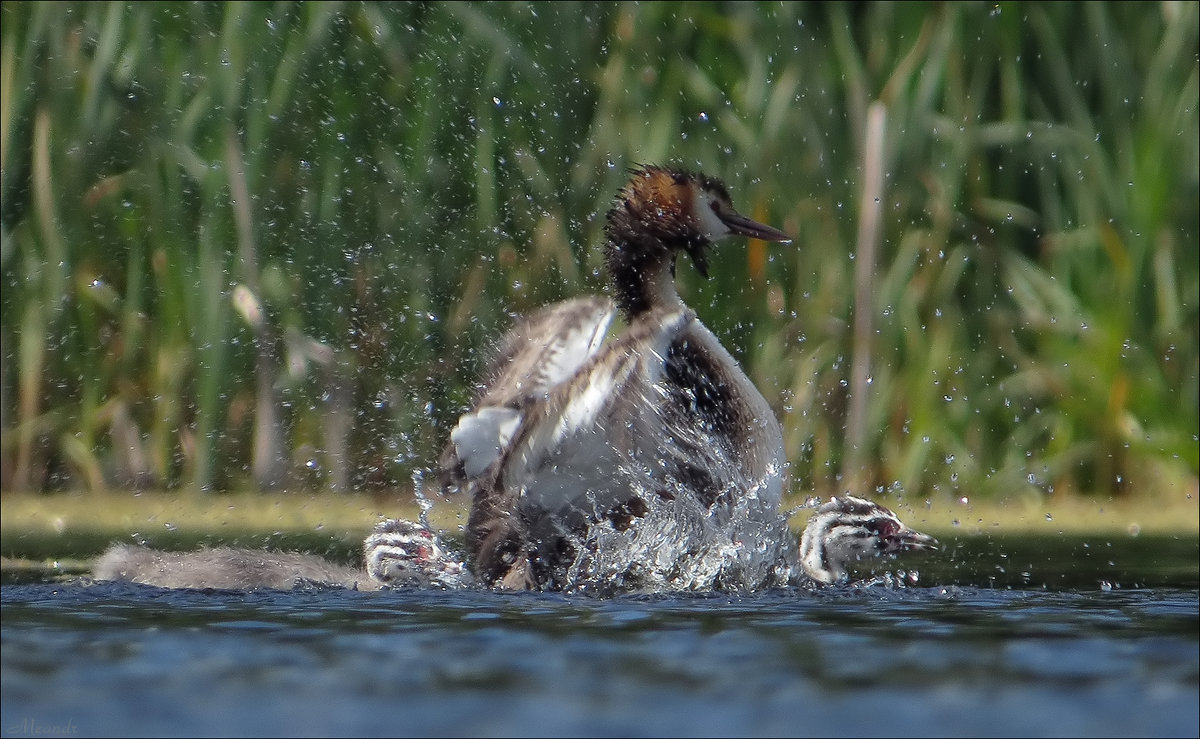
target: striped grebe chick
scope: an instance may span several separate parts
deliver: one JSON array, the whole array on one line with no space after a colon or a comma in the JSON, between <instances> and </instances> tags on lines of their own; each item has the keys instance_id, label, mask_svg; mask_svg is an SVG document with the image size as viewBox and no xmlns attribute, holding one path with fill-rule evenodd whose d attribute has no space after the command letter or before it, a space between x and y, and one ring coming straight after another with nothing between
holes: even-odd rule
<instances>
[{"instance_id":1,"label":"striped grebe chick","mask_svg":"<svg viewBox=\"0 0 1200 739\"><path fill-rule=\"evenodd\" d=\"M93 579L98 580L119 580L167 588L252 590L261 588L288 589L311 586L341 587L360 590L409 587L462 588L474 582L462 561L443 545L437 535L422 524L401 520L389 519L379 522L364 542L364 568L354 568L333 563L317 555L292 552L276 552L225 547L205 548L188 552L169 552L126 544L113 544L93 564Z\"/></svg>"},{"instance_id":2,"label":"striped grebe chick","mask_svg":"<svg viewBox=\"0 0 1200 739\"><path fill-rule=\"evenodd\" d=\"M464 563L445 548L437 535L424 525L404 520L390 519L378 523L364 542L364 560L367 573L372 580L385 587L418 586L433 586L445 588L457 588L472 584L473 580Z\"/></svg>"},{"instance_id":3,"label":"striped grebe chick","mask_svg":"<svg viewBox=\"0 0 1200 739\"><path fill-rule=\"evenodd\" d=\"M292 552L278 552L225 547L205 548L188 552L161 551L129 544L113 544L93 563L93 579L125 581L166 588L180 588L246 590L268 588L289 590L310 585L341 587L363 590L376 590L380 585L369 578L363 570L335 564L317 555Z\"/></svg>"},{"instance_id":4,"label":"striped grebe chick","mask_svg":"<svg viewBox=\"0 0 1200 739\"><path fill-rule=\"evenodd\" d=\"M818 583L827 585L844 583L850 580L849 572L856 564L875 558L893 556L903 552L937 549L937 541L932 537L909 528L889 509L871 501L848 495L834 497L816 509L802 533L799 555L800 575Z\"/></svg>"}]
</instances>

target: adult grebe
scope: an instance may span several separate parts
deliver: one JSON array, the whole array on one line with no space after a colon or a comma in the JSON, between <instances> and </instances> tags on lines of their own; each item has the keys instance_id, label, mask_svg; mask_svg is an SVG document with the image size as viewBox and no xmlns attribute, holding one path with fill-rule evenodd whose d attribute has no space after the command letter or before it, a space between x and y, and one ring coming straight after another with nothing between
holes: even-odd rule
<instances>
[{"instance_id":1,"label":"adult grebe","mask_svg":"<svg viewBox=\"0 0 1200 739\"><path fill-rule=\"evenodd\" d=\"M647 165L634 171L607 216L605 258L614 299L584 298L548 306L520 324L506 338L491 379L475 408L460 418L441 460L446 488L467 490L473 497L466 539L474 573L482 582L513 590L568 586L568 569L592 526L603 521L619 531L633 527L654 506L664 502L695 509L705 516L728 514L732 505L750 503L745 510L750 517L778 517L784 467L782 432L768 404L729 353L680 298L674 282L677 254L687 253L702 276L707 276L707 250L719 238L736 235L776 242L790 241L785 233L737 214L723 185L716 179L678 169ZM628 324L623 332L606 343L604 339L617 310ZM675 541L694 548L707 546L697 535L679 534Z\"/></svg>"}]
</instances>

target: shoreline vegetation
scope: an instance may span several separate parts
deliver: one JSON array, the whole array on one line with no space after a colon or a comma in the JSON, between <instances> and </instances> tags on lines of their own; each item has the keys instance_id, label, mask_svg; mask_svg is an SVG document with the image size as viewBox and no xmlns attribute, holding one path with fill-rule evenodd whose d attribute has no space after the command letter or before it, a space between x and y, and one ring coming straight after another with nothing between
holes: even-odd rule
<instances>
[{"instance_id":1,"label":"shoreline vegetation","mask_svg":"<svg viewBox=\"0 0 1200 739\"><path fill-rule=\"evenodd\" d=\"M207 531L219 537L222 531L285 531L300 532L361 530L364 536L380 518L418 519L420 508L404 493L266 493L252 492L196 495L186 493L109 491L105 493L69 492L48 494L6 493L0 496L0 531L5 539L20 532L65 533L70 530L143 531L150 529ZM1093 531L1099 533L1126 532L1200 534L1200 497L1194 481L1191 489L1159 494L1153 501L1145 497L1100 499L1081 495L1055 495L1044 498L973 499L968 496L923 498L918 496L866 495L894 509L905 522L937 535L956 531L971 535L998 529L1047 533ZM432 495L429 520L435 529L452 532L466 521L468 503ZM782 510L791 512L791 526L799 532L808 518L803 496L786 498Z\"/></svg>"},{"instance_id":2,"label":"shoreline vegetation","mask_svg":"<svg viewBox=\"0 0 1200 739\"><path fill-rule=\"evenodd\" d=\"M106 493L6 494L0 497L0 556L5 570L26 569L81 571L89 558L112 542L136 540L159 548L188 549L201 545L231 544L253 548L306 548L337 559L352 560L362 539L381 517L418 519L419 509L415 504L396 502L408 495L281 493L237 493L210 495L152 492L110 492ZM992 536L1031 535L1090 535L1129 538L1145 535L1200 539L1200 497L1195 489L1162 494L1156 499L1110 499L1065 495L1039 500L904 499L897 501L894 496L877 496L907 523L942 540ZM466 520L466 508L457 501L435 499L428 517L432 527L456 538ZM799 509L791 517L791 526L798 534L807 520L807 509ZM803 498L785 500L785 511L802 504Z\"/></svg>"},{"instance_id":3,"label":"shoreline vegetation","mask_svg":"<svg viewBox=\"0 0 1200 739\"><path fill-rule=\"evenodd\" d=\"M432 460L475 392L476 376L513 317L562 298L602 291L603 216L631 164L672 161L722 177L742 211L793 236L790 248L752 241L713 250L709 281L681 267L680 290L764 394L781 422L794 486L825 498L847 489L918 500L970 490L970 507L943 504L945 521L1075 525L1121 501L1111 527L1197 526L1194 502L1174 519L1157 501L1194 488L1200 469L1200 296L1197 55L1200 3L967 3L72 3L3 3L3 142L0 193L0 491L90 490L89 496L5 497L5 532L14 531L29 500L73 532L77 526L257 526L292 526L273 509L283 499L298 525L368 527L378 512L403 513L412 476ZM239 495L110 496L117 489L263 491L260 504ZM278 489L330 494L307 507ZM1091 497L1064 515L1055 507L1079 494Z\"/></svg>"}]
</instances>

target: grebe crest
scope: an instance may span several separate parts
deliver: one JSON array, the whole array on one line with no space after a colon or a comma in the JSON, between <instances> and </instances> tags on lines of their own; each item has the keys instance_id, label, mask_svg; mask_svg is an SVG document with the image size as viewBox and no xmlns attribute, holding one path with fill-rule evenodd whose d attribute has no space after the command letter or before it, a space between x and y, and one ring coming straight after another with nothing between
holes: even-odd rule
<instances>
[{"instance_id":1,"label":"grebe crest","mask_svg":"<svg viewBox=\"0 0 1200 739\"><path fill-rule=\"evenodd\" d=\"M906 551L915 551L938 548L934 538L911 529L901 522L891 510L874 502L848 495L833 498L815 510L803 533L800 548L800 564L807 576L822 584L844 583L849 579L848 568L862 560L893 555Z\"/></svg>"},{"instance_id":2,"label":"grebe crest","mask_svg":"<svg viewBox=\"0 0 1200 739\"><path fill-rule=\"evenodd\" d=\"M619 193L614 207L607 213L605 261L618 304L628 318L653 308L681 305L674 284L676 254L687 253L702 277L708 278L708 249L718 240L728 236L739 235L771 242L790 242L790 237L781 231L742 216L733 207L728 191L720 180L684 169L647 165L631 170L631 178Z\"/></svg>"}]
</instances>

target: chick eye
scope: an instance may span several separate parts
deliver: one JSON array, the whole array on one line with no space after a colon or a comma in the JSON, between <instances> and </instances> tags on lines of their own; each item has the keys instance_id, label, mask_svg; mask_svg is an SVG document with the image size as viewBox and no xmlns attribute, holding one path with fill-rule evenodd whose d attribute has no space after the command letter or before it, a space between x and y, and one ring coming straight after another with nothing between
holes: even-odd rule
<instances>
[{"instance_id":1,"label":"chick eye","mask_svg":"<svg viewBox=\"0 0 1200 739\"><path fill-rule=\"evenodd\" d=\"M717 201L710 201L709 205L711 210L715 213L719 213L720 208Z\"/></svg>"},{"instance_id":2,"label":"chick eye","mask_svg":"<svg viewBox=\"0 0 1200 739\"><path fill-rule=\"evenodd\" d=\"M891 538L896 536L899 530L899 526L894 521L886 520L883 520L870 523L870 528L879 536L885 538Z\"/></svg>"}]
</instances>

